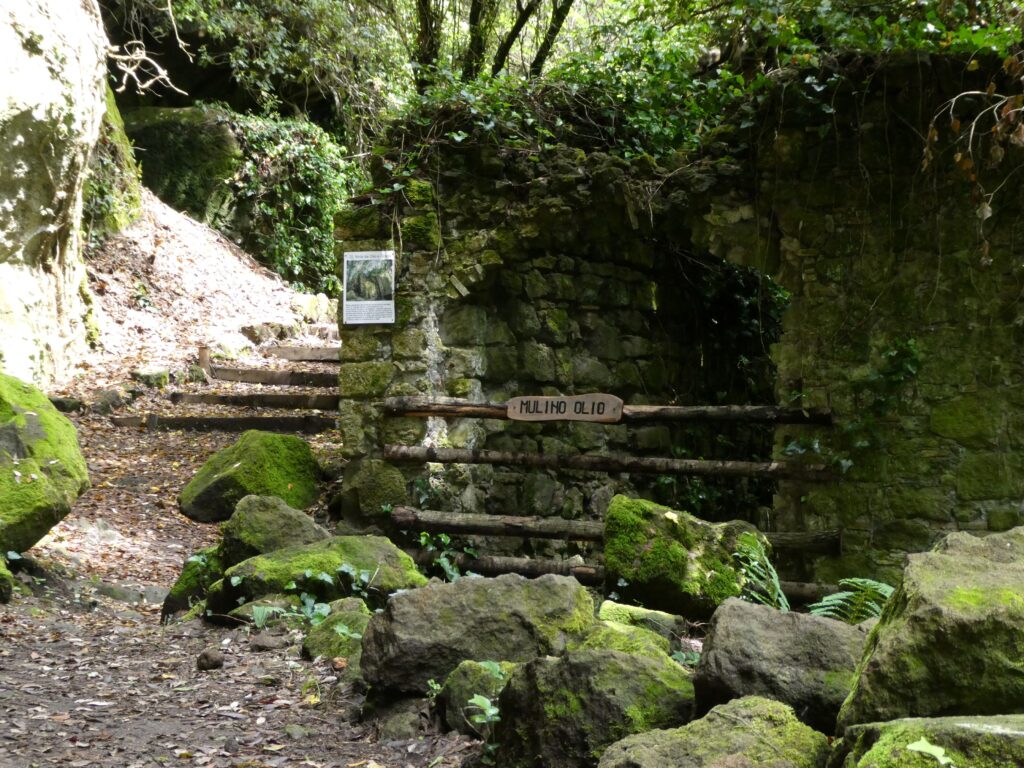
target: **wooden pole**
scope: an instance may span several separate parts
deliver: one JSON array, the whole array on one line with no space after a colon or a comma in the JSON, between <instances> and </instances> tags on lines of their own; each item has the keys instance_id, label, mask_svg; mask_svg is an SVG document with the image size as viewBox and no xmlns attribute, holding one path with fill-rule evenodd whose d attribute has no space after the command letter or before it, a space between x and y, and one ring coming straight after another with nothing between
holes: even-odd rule
<instances>
[{"instance_id":1,"label":"wooden pole","mask_svg":"<svg viewBox=\"0 0 1024 768\"><path fill-rule=\"evenodd\" d=\"M391 515L393 523L400 529L473 535L506 536L601 542L604 536L604 526L602 522L571 520L559 518L526 517L444 512L400 506L394 508ZM811 553L838 554L841 547L840 530L813 532L763 532L774 551L786 551L807 554Z\"/></svg>"},{"instance_id":2,"label":"wooden pole","mask_svg":"<svg viewBox=\"0 0 1024 768\"><path fill-rule=\"evenodd\" d=\"M827 471L825 465L805 465L776 462L752 462L744 461L672 459L657 457L645 457L590 455L559 455L472 449L454 449L390 444L384 447L384 458L395 461L477 464L502 464L554 469L608 472L630 472L700 476L747 477L797 477L824 476Z\"/></svg>"},{"instance_id":3,"label":"wooden pole","mask_svg":"<svg viewBox=\"0 0 1024 768\"><path fill-rule=\"evenodd\" d=\"M833 423L832 412L826 409L800 408L766 405L684 406L627 406L623 408L622 423L702 421L795 424L814 424L829 425ZM414 397L395 397L384 400L384 412L389 415L398 415L418 417L448 417L508 419L506 404L494 402L476 403L465 400L450 398L427 399Z\"/></svg>"}]
</instances>

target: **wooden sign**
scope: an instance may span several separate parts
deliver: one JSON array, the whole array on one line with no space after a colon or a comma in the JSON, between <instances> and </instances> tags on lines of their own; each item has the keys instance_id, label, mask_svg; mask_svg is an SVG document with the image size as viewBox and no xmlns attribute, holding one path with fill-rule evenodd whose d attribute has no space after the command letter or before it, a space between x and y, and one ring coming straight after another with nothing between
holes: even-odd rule
<instances>
[{"instance_id":1,"label":"wooden sign","mask_svg":"<svg viewBox=\"0 0 1024 768\"><path fill-rule=\"evenodd\" d=\"M605 423L616 423L620 421L623 413L623 400L610 394L593 393L576 396L528 396L513 398L507 402L507 417L512 420L527 421L579 421Z\"/></svg>"}]
</instances>

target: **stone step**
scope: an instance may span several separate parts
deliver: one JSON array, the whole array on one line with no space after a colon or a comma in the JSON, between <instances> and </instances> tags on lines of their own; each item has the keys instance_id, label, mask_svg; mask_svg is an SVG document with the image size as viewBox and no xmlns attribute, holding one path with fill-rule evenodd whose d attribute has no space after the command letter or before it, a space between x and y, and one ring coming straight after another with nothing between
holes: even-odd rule
<instances>
[{"instance_id":1,"label":"stone step","mask_svg":"<svg viewBox=\"0 0 1024 768\"><path fill-rule=\"evenodd\" d=\"M244 393L234 394L173 392L169 396L171 403L202 404L290 409L304 409L326 411L336 411L339 406L339 396L327 394L279 393Z\"/></svg>"},{"instance_id":2,"label":"stone step","mask_svg":"<svg viewBox=\"0 0 1024 768\"><path fill-rule=\"evenodd\" d=\"M270 355L287 360L298 361L340 362L341 346L320 347L288 346L281 345L269 348L265 351Z\"/></svg>"},{"instance_id":3,"label":"stone step","mask_svg":"<svg viewBox=\"0 0 1024 768\"><path fill-rule=\"evenodd\" d=\"M219 380L258 384L312 387L320 387L336 389L338 385L337 375L329 372L299 371L233 368L214 365L210 365L209 374L211 378Z\"/></svg>"},{"instance_id":4,"label":"stone step","mask_svg":"<svg viewBox=\"0 0 1024 768\"><path fill-rule=\"evenodd\" d=\"M183 417L154 414L119 416L110 417L114 426L142 428L152 430L179 430L240 432L252 429L273 432L316 434L325 432L336 428L336 419L317 415L295 416L251 416L209 417L205 416Z\"/></svg>"}]
</instances>

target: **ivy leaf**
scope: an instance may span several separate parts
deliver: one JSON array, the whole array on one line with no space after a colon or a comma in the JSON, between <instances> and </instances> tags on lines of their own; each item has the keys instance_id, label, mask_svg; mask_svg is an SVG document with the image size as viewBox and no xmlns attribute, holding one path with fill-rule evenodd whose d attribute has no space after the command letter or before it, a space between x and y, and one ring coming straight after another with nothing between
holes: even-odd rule
<instances>
[{"instance_id":1,"label":"ivy leaf","mask_svg":"<svg viewBox=\"0 0 1024 768\"><path fill-rule=\"evenodd\" d=\"M944 748L930 743L924 736L917 741L907 745L906 749L912 751L931 756L942 766L953 766L952 760L946 756Z\"/></svg>"},{"instance_id":2,"label":"ivy leaf","mask_svg":"<svg viewBox=\"0 0 1024 768\"><path fill-rule=\"evenodd\" d=\"M232 587L236 587L243 581L243 577L239 575L235 575L230 578L230 583Z\"/></svg>"}]
</instances>

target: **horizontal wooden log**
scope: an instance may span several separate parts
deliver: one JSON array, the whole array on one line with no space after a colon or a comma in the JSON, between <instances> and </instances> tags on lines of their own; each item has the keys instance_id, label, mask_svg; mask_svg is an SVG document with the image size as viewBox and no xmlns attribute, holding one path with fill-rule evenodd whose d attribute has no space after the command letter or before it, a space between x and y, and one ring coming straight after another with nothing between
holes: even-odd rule
<instances>
[{"instance_id":1,"label":"horizontal wooden log","mask_svg":"<svg viewBox=\"0 0 1024 768\"><path fill-rule=\"evenodd\" d=\"M515 573L531 578L551 574L575 577L581 584L591 586L604 585L604 567L589 565L574 565L565 561L541 560L522 558L491 556L472 557L463 553L450 555L453 564L462 572L471 572L486 576L495 576L507 573ZM421 566L429 566L434 563L437 553L422 550L412 552L413 559Z\"/></svg>"},{"instance_id":2,"label":"horizontal wooden log","mask_svg":"<svg viewBox=\"0 0 1024 768\"><path fill-rule=\"evenodd\" d=\"M603 540L604 524L599 522L568 520L558 518L526 517L460 513L452 513L399 506L392 509L392 520L399 528L422 531L499 536L509 536L586 541L599 541Z\"/></svg>"},{"instance_id":3,"label":"horizontal wooden log","mask_svg":"<svg viewBox=\"0 0 1024 768\"><path fill-rule=\"evenodd\" d=\"M313 347L291 346L276 346L266 349L267 353L276 357L287 360L298 361L340 362L340 347Z\"/></svg>"},{"instance_id":4,"label":"horizontal wooden log","mask_svg":"<svg viewBox=\"0 0 1024 768\"><path fill-rule=\"evenodd\" d=\"M392 510L392 520L399 528L417 531L439 532L472 535L506 536L581 541L603 541L605 525L601 522L572 520L557 518L528 517L459 513L431 510L422 510L400 505ZM840 530L814 532L763 532L774 550L806 554L838 554L841 546Z\"/></svg>"},{"instance_id":5,"label":"horizontal wooden log","mask_svg":"<svg viewBox=\"0 0 1024 768\"><path fill-rule=\"evenodd\" d=\"M299 386L312 387L329 387L336 388L338 384L337 375L329 372L289 371L258 369L247 369L233 368L211 365L209 373L211 378L220 380L269 385Z\"/></svg>"},{"instance_id":6,"label":"horizontal wooden log","mask_svg":"<svg viewBox=\"0 0 1024 768\"><path fill-rule=\"evenodd\" d=\"M151 430L175 430L241 432L253 429L274 432L314 434L326 432L336 427L336 419L313 415L301 416L189 417L179 417L154 414L148 414L144 416L115 416L110 419L115 426L144 428Z\"/></svg>"},{"instance_id":7,"label":"horizontal wooden log","mask_svg":"<svg viewBox=\"0 0 1024 768\"><path fill-rule=\"evenodd\" d=\"M559 455L517 452L440 448L420 446L392 445L384 446L384 458L395 461L513 465L552 469L610 472L629 472L699 476L746 477L808 477L825 475L827 469L822 465L805 465L776 462L763 462L673 459L656 457L635 457L623 455Z\"/></svg>"},{"instance_id":8,"label":"horizontal wooden log","mask_svg":"<svg viewBox=\"0 0 1024 768\"><path fill-rule=\"evenodd\" d=\"M690 406L627 406L623 408L621 423L700 421L795 424L832 424L832 412L826 409L806 409L780 406L762 405ZM450 417L508 419L506 404L494 402L477 403L455 398L428 399L413 397L397 397L384 400L384 410L385 414L419 417Z\"/></svg>"},{"instance_id":9,"label":"horizontal wooden log","mask_svg":"<svg viewBox=\"0 0 1024 768\"><path fill-rule=\"evenodd\" d=\"M605 581L605 568L598 565L574 565L566 561L542 560L508 557L472 557L463 553L450 555L454 565L462 572L471 572L486 576L494 576L506 573L515 573L531 578L547 574L572 576L585 586L603 586ZM781 581L780 585L784 594L793 605L805 605L819 600L826 595L836 592L840 589L836 585L825 584ZM417 564L423 567L433 565L438 553L424 550L417 550L410 553Z\"/></svg>"},{"instance_id":10,"label":"horizontal wooden log","mask_svg":"<svg viewBox=\"0 0 1024 768\"><path fill-rule=\"evenodd\" d=\"M227 405L233 406L278 408L287 409L307 409L329 411L337 410L339 403L338 395L265 392L247 393L188 393L176 392L169 395L171 403Z\"/></svg>"}]
</instances>

